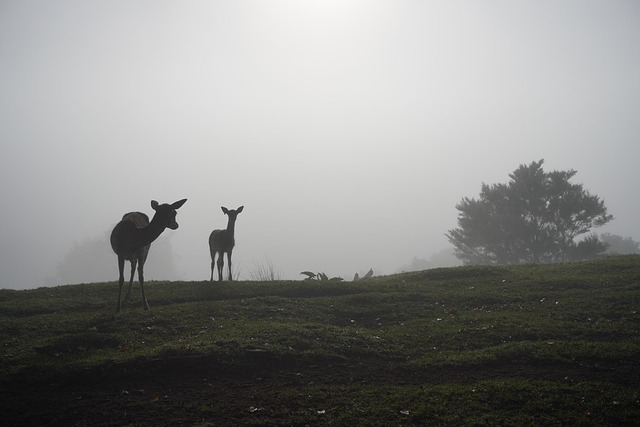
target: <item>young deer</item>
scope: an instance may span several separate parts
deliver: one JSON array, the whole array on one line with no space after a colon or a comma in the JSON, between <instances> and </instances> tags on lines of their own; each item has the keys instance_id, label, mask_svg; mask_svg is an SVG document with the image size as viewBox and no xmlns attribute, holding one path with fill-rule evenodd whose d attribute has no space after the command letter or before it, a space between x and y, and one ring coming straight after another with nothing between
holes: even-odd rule
<instances>
[{"instance_id":1,"label":"young deer","mask_svg":"<svg viewBox=\"0 0 640 427\"><path fill-rule=\"evenodd\" d=\"M213 281L213 277L215 264L215 257L218 253L218 258L217 262L219 281L222 281L224 262L224 253L227 252L228 261L229 281L232 281L232 262L231 264L232 251L235 244L234 234L235 224L237 217L243 210L244 206L242 206L235 210L229 210L225 207L221 207L222 211L228 216L228 224L226 230L213 230L209 237L209 243L211 258L211 281Z\"/></svg>"},{"instance_id":2,"label":"young deer","mask_svg":"<svg viewBox=\"0 0 640 427\"><path fill-rule=\"evenodd\" d=\"M150 223L147 215L139 212L133 212L125 214L120 222L114 227L110 238L112 249L118 255L119 278L119 289L116 313L120 313L122 304L121 294L124 281L124 264L127 259L131 264L131 272L128 296L130 294L136 266L138 267L138 277L141 287L143 309L149 309L144 290L144 278L143 269L151 243L167 228L175 230L179 227L176 218L176 210L184 204L187 199L183 199L172 204L159 204L154 200L150 201L155 213Z\"/></svg>"}]
</instances>

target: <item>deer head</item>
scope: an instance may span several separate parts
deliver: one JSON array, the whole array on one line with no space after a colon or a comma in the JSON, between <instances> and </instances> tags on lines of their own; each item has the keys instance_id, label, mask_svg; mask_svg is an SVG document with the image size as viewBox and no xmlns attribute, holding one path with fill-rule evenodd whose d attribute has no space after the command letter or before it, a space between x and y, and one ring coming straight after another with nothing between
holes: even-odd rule
<instances>
[{"instance_id":1,"label":"deer head","mask_svg":"<svg viewBox=\"0 0 640 427\"><path fill-rule=\"evenodd\" d=\"M231 220L235 221L237 215L243 211L244 206L242 206L235 210L230 210L223 206L221 208L224 214L228 215Z\"/></svg>"},{"instance_id":2,"label":"deer head","mask_svg":"<svg viewBox=\"0 0 640 427\"><path fill-rule=\"evenodd\" d=\"M182 200L175 202L172 204L164 204L160 205L157 201L153 200L151 202L151 206L156 212L153 219L159 221L161 225L174 230L180 227L176 221L176 210L180 208L186 201L188 199L182 199Z\"/></svg>"}]
</instances>

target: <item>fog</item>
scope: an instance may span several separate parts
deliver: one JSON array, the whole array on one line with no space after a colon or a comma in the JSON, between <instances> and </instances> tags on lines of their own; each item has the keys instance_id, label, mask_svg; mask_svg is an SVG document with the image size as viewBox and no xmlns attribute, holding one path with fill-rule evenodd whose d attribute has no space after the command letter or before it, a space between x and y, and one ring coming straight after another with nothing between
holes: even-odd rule
<instances>
[{"instance_id":1,"label":"fog","mask_svg":"<svg viewBox=\"0 0 640 427\"><path fill-rule=\"evenodd\" d=\"M117 262L106 237L124 213L137 210L152 215L151 199L167 204L186 197L188 201L178 212L178 230L167 230L152 246L145 274L147 279L203 280L210 278L209 232L227 225L221 207L246 207L237 220L234 268L246 280L257 265L271 264L282 279L300 279L303 269L351 279L356 272L393 273L416 257L425 259L450 247L444 233L458 225L456 205L464 196L477 197L482 183L508 182L508 174L522 164L545 158L544 170L578 170L573 180L603 199L615 221L598 230L640 239L639 161L640 157L640 3L629 1L352 1L45 1L0 2L0 287L17 289L59 284L57 268L74 247L88 240L103 239L107 254L105 272L89 274L85 281L117 280ZM177 277L167 277L153 265L154 249L171 249Z\"/></svg>"}]
</instances>

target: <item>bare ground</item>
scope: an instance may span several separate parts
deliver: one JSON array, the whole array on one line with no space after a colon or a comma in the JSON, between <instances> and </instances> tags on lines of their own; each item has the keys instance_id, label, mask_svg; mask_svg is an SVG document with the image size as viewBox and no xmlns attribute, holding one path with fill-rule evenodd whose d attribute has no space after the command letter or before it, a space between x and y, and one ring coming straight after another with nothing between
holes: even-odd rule
<instances>
[{"instance_id":1,"label":"bare ground","mask_svg":"<svg viewBox=\"0 0 640 427\"><path fill-rule=\"evenodd\" d=\"M634 366L601 367L584 364L579 365L533 366L523 361L469 368L407 369L403 363L380 360L345 359L312 361L292 360L275 360L270 353L257 350L247 355L248 359L240 368L226 368L217 361L204 357L178 357L110 366L99 372L80 372L66 378L55 378L48 380L16 380L0 385L3 426L52 425L84 426L148 425L161 426L292 425L323 425L323 412L339 409L350 410L348 397L318 394L314 396L309 390L328 390L336 386L369 388L406 385L471 384L490 379L511 378L579 383L602 381L632 388L640 378Z\"/></svg>"}]
</instances>

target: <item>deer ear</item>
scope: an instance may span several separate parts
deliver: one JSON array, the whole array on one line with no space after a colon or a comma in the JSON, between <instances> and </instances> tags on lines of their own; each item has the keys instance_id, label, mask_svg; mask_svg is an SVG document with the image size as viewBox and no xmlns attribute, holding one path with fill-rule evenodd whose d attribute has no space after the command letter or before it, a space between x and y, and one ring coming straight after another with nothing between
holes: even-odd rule
<instances>
[{"instance_id":1,"label":"deer ear","mask_svg":"<svg viewBox=\"0 0 640 427\"><path fill-rule=\"evenodd\" d=\"M237 213L241 213L243 210L244 206L240 206L236 211Z\"/></svg>"},{"instance_id":2,"label":"deer ear","mask_svg":"<svg viewBox=\"0 0 640 427\"><path fill-rule=\"evenodd\" d=\"M154 210L158 210L157 209L159 205L157 201L153 200L151 202L151 206Z\"/></svg>"},{"instance_id":3,"label":"deer ear","mask_svg":"<svg viewBox=\"0 0 640 427\"><path fill-rule=\"evenodd\" d=\"M179 209L187 200L188 199L182 199L182 200L175 202L170 206L175 210L175 209Z\"/></svg>"},{"instance_id":4,"label":"deer ear","mask_svg":"<svg viewBox=\"0 0 640 427\"><path fill-rule=\"evenodd\" d=\"M223 206L224 207L221 207L222 210L224 214L228 214L228 212L229 212L227 208Z\"/></svg>"}]
</instances>

